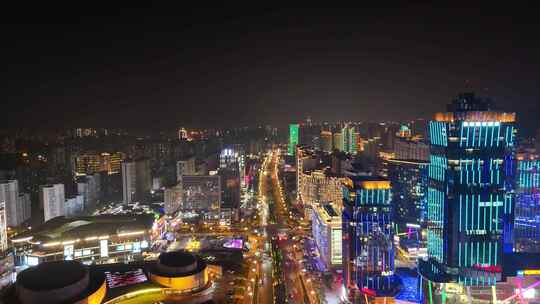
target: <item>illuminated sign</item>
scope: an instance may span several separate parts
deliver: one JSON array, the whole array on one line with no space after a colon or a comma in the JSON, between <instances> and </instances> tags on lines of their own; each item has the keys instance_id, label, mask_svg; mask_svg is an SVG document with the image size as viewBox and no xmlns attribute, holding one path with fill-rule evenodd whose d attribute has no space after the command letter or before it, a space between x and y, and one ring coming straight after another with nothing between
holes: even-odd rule
<instances>
[{"instance_id":1,"label":"illuminated sign","mask_svg":"<svg viewBox=\"0 0 540 304\"><path fill-rule=\"evenodd\" d=\"M105 272L106 279L108 287L112 289L118 287L127 286L139 283L146 282L147 278L141 268L132 271L122 272Z\"/></svg>"},{"instance_id":2,"label":"illuminated sign","mask_svg":"<svg viewBox=\"0 0 540 304\"><path fill-rule=\"evenodd\" d=\"M108 240L100 240L100 257L107 257L109 256L108 247Z\"/></svg>"},{"instance_id":3,"label":"illuminated sign","mask_svg":"<svg viewBox=\"0 0 540 304\"><path fill-rule=\"evenodd\" d=\"M477 270L480 270L493 273L501 273L502 271L502 267L497 265L488 265L478 264L474 264L472 267Z\"/></svg>"},{"instance_id":4,"label":"illuminated sign","mask_svg":"<svg viewBox=\"0 0 540 304\"><path fill-rule=\"evenodd\" d=\"M540 276L540 269L527 269L525 270L521 270L517 271L517 275L520 276Z\"/></svg>"}]
</instances>

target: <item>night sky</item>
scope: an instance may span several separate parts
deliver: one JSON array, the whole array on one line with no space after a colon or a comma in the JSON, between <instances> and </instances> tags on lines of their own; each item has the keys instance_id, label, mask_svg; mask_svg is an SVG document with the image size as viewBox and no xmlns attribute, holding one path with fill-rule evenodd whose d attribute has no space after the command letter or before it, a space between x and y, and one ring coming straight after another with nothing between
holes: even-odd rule
<instances>
[{"instance_id":1,"label":"night sky","mask_svg":"<svg viewBox=\"0 0 540 304\"><path fill-rule=\"evenodd\" d=\"M74 8L34 7L3 11L1 71L2 128L18 128L90 126L167 128L180 126L209 127L263 124L282 124L303 120L309 115L315 120L401 120L431 116L433 112L443 110L446 103L459 92L472 90L492 97L502 109L516 111L523 130L529 133L540 127L540 87L538 79L540 68L540 28L536 9L529 7L433 7L428 4L413 4L396 7L330 8L262 8L235 6L207 8L173 7L140 7Z\"/></svg>"}]
</instances>

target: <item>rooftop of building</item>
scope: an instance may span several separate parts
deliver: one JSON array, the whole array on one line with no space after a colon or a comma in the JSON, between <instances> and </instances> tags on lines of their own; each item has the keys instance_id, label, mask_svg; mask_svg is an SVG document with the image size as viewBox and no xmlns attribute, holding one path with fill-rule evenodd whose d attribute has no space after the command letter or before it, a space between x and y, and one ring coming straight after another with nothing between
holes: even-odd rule
<instances>
[{"instance_id":1,"label":"rooftop of building","mask_svg":"<svg viewBox=\"0 0 540 304\"><path fill-rule=\"evenodd\" d=\"M366 189L371 190L378 189L383 190L391 188L389 180L383 177L379 176L350 176L344 184L350 189Z\"/></svg>"},{"instance_id":2,"label":"rooftop of building","mask_svg":"<svg viewBox=\"0 0 540 304\"><path fill-rule=\"evenodd\" d=\"M152 227L154 220L153 215L144 214L142 215L104 215L76 217L71 218L61 217L54 218L41 225L20 234L12 238L12 242L16 243L31 239L34 242L66 241L69 240L82 239L95 236L121 235L135 232L148 231Z\"/></svg>"}]
</instances>

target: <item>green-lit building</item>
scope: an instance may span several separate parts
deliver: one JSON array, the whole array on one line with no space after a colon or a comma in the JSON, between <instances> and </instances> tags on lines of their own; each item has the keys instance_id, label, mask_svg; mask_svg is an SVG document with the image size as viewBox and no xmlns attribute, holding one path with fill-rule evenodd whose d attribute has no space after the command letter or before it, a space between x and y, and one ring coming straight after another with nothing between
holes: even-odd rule
<instances>
[{"instance_id":1,"label":"green-lit building","mask_svg":"<svg viewBox=\"0 0 540 304\"><path fill-rule=\"evenodd\" d=\"M290 124L289 127L289 139L288 150L288 154L292 156L295 155L296 146L299 144L299 125L297 124Z\"/></svg>"}]
</instances>

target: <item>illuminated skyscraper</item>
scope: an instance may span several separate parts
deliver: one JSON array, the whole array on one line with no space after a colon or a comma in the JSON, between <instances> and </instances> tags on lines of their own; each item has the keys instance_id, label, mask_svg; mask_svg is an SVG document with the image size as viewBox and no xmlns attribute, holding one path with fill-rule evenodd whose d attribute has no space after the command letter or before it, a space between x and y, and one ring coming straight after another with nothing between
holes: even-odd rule
<instances>
[{"instance_id":1,"label":"illuminated skyscraper","mask_svg":"<svg viewBox=\"0 0 540 304\"><path fill-rule=\"evenodd\" d=\"M344 151L343 140L343 135L341 132L337 132L333 134L333 149L340 151Z\"/></svg>"},{"instance_id":2,"label":"illuminated skyscraper","mask_svg":"<svg viewBox=\"0 0 540 304\"><path fill-rule=\"evenodd\" d=\"M519 252L540 253L540 160L538 155L534 153L520 153L517 157L517 180L516 195L515 218L515 251Z\"/></svg>"},{"instance_id":3,"label":"illuminated skyscraper","mask_svg":"<svg viewBox=\"0 0 540 304\"><path fill-rule=\"evenodd\" d=\"M341 133L342 134L341 139L342 143L341 144L342 149L341 151L352 154L356 154L357 152L357 135L356 128L353 126L346 125L342 128Z\"/></svg>"},{"instance_id":4,"label":"illuminated skyscraper","mask_svg":"<svg viewBox=\"0 0 540 304\"><path fill-rule=\"evenodd\" d=\"M391 188L389 180L371 176L350 177L343 188L343 199L344 207L342 216L343 250L343 277L344 285L350 297L355 297L362 293L368 295L377 297L394 295L397 290L397 282L394 272L394 239L393 223L391 212Z\"/></svg>"},{"instance_id":5,"label":"illuminated skyscraper","mask_svg":"<svg viewBox=\"0 0 540 304\"><path fill-rule=\"evenodd\" d=\"M470 93L460 95L449 105L446 113L437 113L434 120L429 123L429 129L431 145L430 164L428 171L427 212L427 222L428 260L419 262L419 271L428 283L430 296L432 283L441 283L456 282L463 286L491 286L501 279L501 273L503 253L512 252L512 234L514 211L514 129L515 113L491 111L489 100L479 98Z\"/></svg>"},{"instance_id":6,"label":"illuminated skyscraper","mask_svg":"<svg viewBox=\"0 0 540 304\"><path fill-rule=\"evenodd\" d=\"M333 136L331 132L329 131L322 131L320 136L321 140L321 147L322 151L327 152L332 152L333 148Z\"/></svg>"},{"instance_id":7,"label":"illuminated skyscraper","mask_svg":"<svg viewBox=\"0 0 540 304\"><path fill-rule=\"evenodd\" d=\"M288 154L290 155L294 155L296 151L296 145L298 145L299 141L299 125L297 124L290 124L289 127L289 135Z\"/></svg>"}]
</instances>

